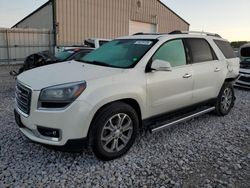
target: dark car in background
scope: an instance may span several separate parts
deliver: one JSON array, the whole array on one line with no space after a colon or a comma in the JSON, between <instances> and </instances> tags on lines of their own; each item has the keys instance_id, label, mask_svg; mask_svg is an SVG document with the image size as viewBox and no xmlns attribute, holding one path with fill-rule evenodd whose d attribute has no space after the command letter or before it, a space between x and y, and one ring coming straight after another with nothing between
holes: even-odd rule
<instances>
[{"instance_id":1,"label":"dark car in background","mask_svg":"<svg viewBox=\"0 0 250 188\"><path fill-rule=\"evenodd\" d=\"M246 88L250 89L250 43L243 45L239 50L239 56L241 61L240 64L240 76L238 80L236 81L235 86L242 87L242 88Z\"/></svg>"},{"instance_id":2,"label":"dark car in background","mask_svg":"<svg viewBox=\"0 0 250 188\"><path fill-rule=\"evenodd\" d=\"M61 62L67 61L80 59L86 55L87 54L94 50L94 48L78 47L71 47L71 48L60 51L59 51L54 55L51 53L47 51L40 52L33 54L29 55L25 60L23 65L19 70L18 72L12 71L9 73L13 76L16 76L22 73L23 72L34 68Z\"/></svg>"},{"instance_id":3,"label":"dark car in background","mask_svg":"<svg viewBox=\"0 0 250 188\"><path fill-rule=\"evenodd\" d=\"M94 50L93 48L82 48L78 47L80 48L65 49L67 50L60 51L55 54L55 58L60 62L72 60L76 59L80 59L86 55L87 54Z\"/></svg>"},{"instance_id":4,"label":"dark car in background","mask_svg":"<svg viewBox=\"0 0 250 188\"><path fill-rule=\"evenodd\" d=\"M45 51L32 54L28 56L25 60L23 65L19 70L18 72L14 71L11 71L10 74L11 75L15 77L25 71L38 67L66 61L75 60L83 58L85 55L110 41L110 39L91 38L86 40L85 40L83 44L79 46L76 45L72 46L57 47L55 55L54 55L48 51Z\"/></svg>"}]
</instances>

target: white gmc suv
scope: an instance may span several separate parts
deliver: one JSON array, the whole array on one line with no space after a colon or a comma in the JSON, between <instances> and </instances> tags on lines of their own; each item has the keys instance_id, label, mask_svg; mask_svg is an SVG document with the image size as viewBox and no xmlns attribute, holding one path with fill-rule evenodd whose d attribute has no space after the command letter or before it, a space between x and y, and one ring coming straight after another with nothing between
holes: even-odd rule
<instances>
[{"instance_id":1,"label":"white gmc suv","mask_svg":"<svg viewBox=\"0 0 250 188\"><path fill-rule=\"evenodd\" d=\"M116 39L106 44L79 60L50 65L25 72L17 77L15 118L18 125L23 134L33 141L48 145L68 147L72 149L76 146L83 146L86 141L97 157L102 160L109 160L119 157L128 151L135 140L139 129L146 128L154 132L205 113L213 111L222 116L228 114L234 103L235 98L233 84L239 73L239 59L235 55L229 43L216 34L174 31L168 34L146 34L140 33L130 36Z\"/></svg>"}]
</instances>

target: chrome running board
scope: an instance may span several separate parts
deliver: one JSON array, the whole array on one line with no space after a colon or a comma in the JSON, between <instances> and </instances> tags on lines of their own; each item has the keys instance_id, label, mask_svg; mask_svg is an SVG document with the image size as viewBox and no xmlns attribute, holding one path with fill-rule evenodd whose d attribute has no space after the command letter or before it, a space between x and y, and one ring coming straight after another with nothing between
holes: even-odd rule
<instances>
[{"instance_id":1,"label":"chrome running board","mask_svg":"<svg viewBox=\"0 0 250 188\"><path fill-rule=\"evenodd\" d=\"M157 125L159 126L155 125L150 131L153 133L159 131L173 125L186 121L191 119L202 115L210 112L215 110L215 107L210 107L206 109L204 109L202 110L197 112L197 110L195 113L182 117L181 118L165 124Z\"/></svg>"}]
</instances>

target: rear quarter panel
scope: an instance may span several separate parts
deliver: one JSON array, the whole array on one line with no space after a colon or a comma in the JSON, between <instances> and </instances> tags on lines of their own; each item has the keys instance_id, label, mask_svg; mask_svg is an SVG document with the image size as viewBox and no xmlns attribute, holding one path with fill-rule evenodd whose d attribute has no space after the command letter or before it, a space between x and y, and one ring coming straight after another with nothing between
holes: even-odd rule
<instances>
[{"instance_id":1,"label":"rear quarter panel","mask_svg":"<svg viewBox=\"0 0 250 188\"><path fill-rule=\"evenodd\" d=\"M232 59L228 59L226 60L228 72L226 76L226 78L237 78L237 77L239 74L240 66L239 62L240 62L239 58L234 58Z\"/></svg>"},{"instance_id":2,"label":"rear quarter panel","mask_svg":"<svg viewBox=\"0 0 250 188\"><path fill-rule=\"evenodd\" d=\"M229 59L226 58L219 48L215 43L213 40L218 40L218 38L209 38L208 40L210 44L214 50L216 55L220 61L224 64L225 69L223 70L223 74L225 74L225 79L230 78L237 78L238 74L239 76L240 61L238 57L233 58ZM226 41L227 40L221 39L222 41Z\"/></svg>"}]
</instances>

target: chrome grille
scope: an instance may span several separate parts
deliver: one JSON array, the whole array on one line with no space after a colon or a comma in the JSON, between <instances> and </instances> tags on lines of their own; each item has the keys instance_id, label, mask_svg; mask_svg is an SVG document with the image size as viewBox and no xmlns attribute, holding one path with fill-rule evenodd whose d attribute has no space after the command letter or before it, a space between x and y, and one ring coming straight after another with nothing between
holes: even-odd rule
<instances>
[{"instance_id":1,"label":"chrome grille","mask_svg":"<svg viewBox=\"0 0 250 188\"><path fill-rule=\"evenodd\" d=\"M15 94L17 107L24 113L28 115L30 114L30 110L31 98L32 90L21 84L17 82L16 88L16 92Z\"/></svg>"},{"instance_id":2,"label":"chrome grille","mask_svg":"<svg viewBox=\"0 0 250 188\"><path fill-rule=\"evenodd\" d=\"M250 82L250 77L240 76L239 80L245 82Z\"/></svg>"},{"instance_id":3,"label":"chrome grille","mask_svg":"<svg viewBox=\"0 0 250 188\"><path fill-rule=\"evenodd\" d=\"M241 72L239 72L240 74L249 75L250 77L250 73L246 72L239 71Z\"/></svg>"}]
</instances>

